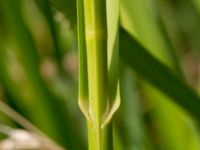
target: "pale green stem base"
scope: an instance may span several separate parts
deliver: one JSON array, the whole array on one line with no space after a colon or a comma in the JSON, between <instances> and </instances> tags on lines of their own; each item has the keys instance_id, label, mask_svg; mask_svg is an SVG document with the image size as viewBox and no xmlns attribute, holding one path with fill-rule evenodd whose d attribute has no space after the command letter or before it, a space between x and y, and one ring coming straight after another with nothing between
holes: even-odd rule
<instances>
[{"instance_id":1,"label":"pale green stem base","mask_svg":"<svg viewBox=\"0 0 200 150\"><path fill-rule=\"evenodd\" d=\"M94 126L94 124L88 122L88 136L89 146L89 150L113 150L112 131L112 123L111 123L103 129L101 129L101 127Z\"/></svg>"}]
</instances>

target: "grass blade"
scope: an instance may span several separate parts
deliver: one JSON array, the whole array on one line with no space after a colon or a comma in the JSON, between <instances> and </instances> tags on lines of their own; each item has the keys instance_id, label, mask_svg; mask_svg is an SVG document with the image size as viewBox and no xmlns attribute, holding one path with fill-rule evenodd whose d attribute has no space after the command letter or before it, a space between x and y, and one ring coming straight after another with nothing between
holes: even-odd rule
<instances>
[{"instance_id":1,"label":"grass blade","mask_svg":"<svg viewBox=\"0 0 200 150\"><path fill-rule=\"evenodd\" d=\"M48 135L61 144L66 147L72 149L79 149L80 147L84 149L84 146L70 123L66 121L67 116L63 112L63 105L49 91L40 76L39 69L39 63L36 51L37 51L34 44L31 36L24 22L21 12L21 8L20 1L15 0L11 1L1 0L0 5L3 18L3 23L5 23L5 28L4 32L1 29L1 33L0 37L2 41L2 46L0 52L0 75L6 90L12 98L13 102L20 111L24 115L39 128ZM23 79L19 79L19 80L15 78L17 73L13 71L13 62L22 70ZM10 60L10 52L14 58ZM6 34L5 38L2 37Z\"/></svg>"},{"instance_id":2,"label":"grass blade","mask_svg":"<svg viewBox=\"0 0 200 150\"><path fill-rule=\"evenodd\" d=\"M181 106L186 110L192 114L199 122L200 120L200 108L199 110L200 103L200 99L197 94L174 74L172 72L169 68L155 58L143 47L129 34L125 30L121 29L120 32L120 57L121 55L123 61L125 62L140 75L159 89L168 96L172 98L172 100Z\"/></svg>"}]
</instances>

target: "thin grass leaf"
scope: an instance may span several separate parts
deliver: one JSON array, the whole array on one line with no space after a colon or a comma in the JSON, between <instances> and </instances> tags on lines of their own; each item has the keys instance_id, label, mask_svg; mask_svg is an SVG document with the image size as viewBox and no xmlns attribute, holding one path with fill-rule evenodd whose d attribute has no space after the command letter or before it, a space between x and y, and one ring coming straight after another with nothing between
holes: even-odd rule
<instances>
[{"instance_id":1,"label":"thin grass leaf","mask_svg":"<svg viewBox=\"0 0 200 150\"><path fill-rule=\"evenodd\" d=\"M78 26L78 38L79 60L79 97L78 101L80 108L88 120L90 117L88 113L88 105L89 107L88 100L88 94L89 96L88 89L88 77L87 60L86 48L85 31L84 15L83 0L78 0L77 2Z\"/></svg>"},{"instance_id":2,"label":"thin grass leaf","mask_svg":"<svg viewBox=\"0 0 200 150\"><path fill-rule=\"evenodd\" d=\"M64 146L71 149L77 149L81 148L84 149L84 145L80 139L78 134L74 130L72 125L68 122L65 121L68 116L63 116L67 113L63 113L63 107L61 103L49 92L45 85L40 76L39 69L39 62L37 56L36 49L31 36L24 22L22 15L20 11L20 4L17 0L11 1L2 0L0 5L3 18L5 24L6 39L1 36L5 34L1 34L0 38L1 38L0 62L0 75L6 90L10 95L14 101L13 102L25 116L47 134ZM20 68L23 78L24 79L15 79L16 75L13 71L13 62ZM12 56L12 61L9 60L11 54ZM3 33L2 29L0 33Z\"/></svg>"},{"instance_id":3,"label":"thin grass leaf","mask_svg":"<svg viewBox=\"0 0 200 150\"><path fill-rule=\"evenodd\" d=\"M57 27L53 17L53 11L51 6L49 2L49 0L39 0L41 1L36 0L36 2L40 8L40 9L43 13L48 23L50 31L52 31L49 33L51 33L54 45L55 57L57 61L60 73L63 73L62 68L62 58L63 58L62 54L62 50L61 48L59 36Z\"/></svg>"},{"instance_id":4,"label":"thin grass leaf","mask_svg":"<svg viewBox=\"0 0 200 150\"><path fill-rule=\"evenodd\" d=\"M107 46L108 52L108 70L109 92L110 100L113 101L115 100L117 92L117 87L119 76L119 54L119 36L118 32L119 24L119 1L117 0L107 0L107 18L108 36L108 42Z\"/></svg>"},{"instance_id":5,"label":"thin grass leaf","mask_svg":"<svg viewBox=\"0 0 200 150\"><path fill-rule=\"evenodd\" d=\"M145 139L144 126L142 120L141 104L140 104L138 92L136 89L136 83L134 74L132 70L128 67L122 64L122 68L120 72L120 82L121 100L122 98L121 107L121 116L125 130L121 135L125 141L124 148L124 150L144 149L145 149ZM130 115L131 113L131 117L126 117Z\"/></svg>"},{"instance_id":6,"label":"thin grass leaf","mask_svg":"<svg viewBox=\"0 0 200 150\"><path fill-rule=\"evenodd\" d=\"M181 106L199 121L200 121L200 108L199 110L200 103L200 99L196 93L181 80L166 66L155 58L142 46L129 34L125 30L121 29L120 32L120 55L123 61L125 62L134 70L146 80L158 88L175 102L179 105Z\"/></svg>"},{"instance_id":7,"label":"thin grass leaf","mask_svg":"<svg viewBox=\"0 0 200 150\"><path fill-rule=\"evenodd\" d=\"M151 53L161 61L167 64L171 67L174 66L172 57L171 57L174 52L172 48L166 40L166 39L163 35L160 24L158 24L158 21L156 11L151 1L149 2L142 0L137 0L133 1L129 0L121 0L120 3L120 9L121 25L128 31L133 35L143 44L147 47L147 50L151 51ZM157 48L159 49L155 49L155 47Z\"/></svg>"},{"instance_id":8,"label":"thin grass leaf","mask_svg":"<svg viewBox=\"0 0 200 150\"><path fill-rule=\"evenodd\" d=\"M125 1L121 1L122 7L121 11L122 23L123 27L129 31L146 47L149 52L161 61L165 63L169 67L174 69L172 70L181 76L182 74L182 70L180 66L178 58L176 56L175 51L170 42L168 37L165 32L160 16L157 10L157 3L154 1L135 0L137 1L123 0ZM190 118L176 105L172 104L169 97L167 97L158 90L145 82L142 81L142 90L144 94L144 98L154 106L154 111L157 112L151 115L153 119L153 123L155 127L158 132L158 137L159 135L162 143L157 143L157 141L153 141L160 146L160 149L174 149L181 150L187 147L189 142L186 137L189 136L189 132L193 138L195 136L193 132L194 125ZM183 123L187 121L193 125L193 129L191 126ZM130 26L134 26L134 30L130 27ZM198 140L192 140L196 142ZM182 142L187 140L188 142Z\"/></svg>"}]
</instances>

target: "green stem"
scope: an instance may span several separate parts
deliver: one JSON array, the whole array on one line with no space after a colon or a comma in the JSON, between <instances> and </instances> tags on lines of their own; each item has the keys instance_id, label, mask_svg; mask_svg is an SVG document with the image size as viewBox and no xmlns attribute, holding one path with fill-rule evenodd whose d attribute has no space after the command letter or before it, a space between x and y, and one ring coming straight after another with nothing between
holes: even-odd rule
<instances>
[{"instance_id":1,"label":"green stem","mask_svg":"<svg viewBox=\"0 0 200 150\"><path fill-rule=\"evenodd\" d=\"M85 0L84 3L85 25L85 34L86 42L87 56L88 76L89 98L89 113L91 120L88 120L88 125L89 147L90 150L112 150L112 145L110 141L112 133L111 126L102 127L103 122L103 118L107 110L109 102L108 95L108 83L107 78L108 74L107 67L107 30L106 7L106 0Z\"/></svg>"},{"instance_id":2,"label":"green stem","mask_svg":"<svg viewBox=\"0 0 200 150\"><path fill-rule=\"evenodd\" d=\"M106 127L102 129L98 129L98 127L97 127L92 123L88 122L88 134L89 146L89 150L113 150L112 132L112 123L111 123Z\"/></svg>"},{"instance_id":3,"label":"green stem","mask_svg":"<svg viewBox=\"0 0 200 150\"><path fill-rule=\"evenodd\" d=\"M113 111L110 106L108 92L108 79L107 56L107 42L108 38L107 31L106 3L106 0L77 0L78 16L78 24L79 58L79 105L87 120L88 128L89 150L112 150L112 123L107 123L112 115Z\"/></svg>"},{"instance_id":4,"label":"green stem","mask_svg":"<svg viewBox=\"0 0 200 150\"><path fill-rule=\"evenodd\" d=\"M93 120L98 123L99 125L102 117L102 113L104 112L106 104L105 103L107 99L107 38L106 11L106 1L104 0L85 0L84 2L85 14L85 31L86 37L87 57L88 67L89 89L89 102L91 110L90 109L91 113L96 120Z\"/></svg>"}]
</instances>

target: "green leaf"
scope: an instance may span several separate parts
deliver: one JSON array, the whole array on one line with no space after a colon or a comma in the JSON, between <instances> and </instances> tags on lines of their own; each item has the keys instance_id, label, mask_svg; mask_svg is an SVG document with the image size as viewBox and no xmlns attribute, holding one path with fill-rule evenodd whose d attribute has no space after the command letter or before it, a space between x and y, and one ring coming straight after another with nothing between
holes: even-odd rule
<instances>
[{"instance_id":1,"label":"green leaf","mask_svg":"<svg viewBox=\"0 0 200 150\"><path fill-rule=\"evenodd\" d=\"M84 13L84 11L83 0L77 0L77 11L78 17L77 15L78 21L78 44L79 66L79 95L78 102L81 110L87 119L88 121L90 118L88 111L89 109L88 96L89 96L88 89L88 77L87 60L86 48L85 31Z\"/></svg>"},{"instance_id":2,"label":"green leaf","mask_svg":"<svg viewBox=\"0 0 200 150\"><path fill-rule=\"evenodd\" d=\"M109 110L106 115L105 119L103 123L104 125L108 124L111 120L115 112L116 112L120 105L120 101L119 82L119 1L117 0L108 0L106 1L107 21L107 30L108 34L107 41L107 51L108 75L108 91L110 107Z\"/></svg>"},{"instance_id":3,"label":"green leaf","mask_svg":"<svg viewBox=\"0 0 200 150\"><path fill-rule=\"evenodd\" d=\"M46 20L47 20L48 26L50 30L50 34L51 33L54 45L55 57L57 61L60 73L62 73L62 51L60 43L61 43L60 41L58 32L56 24L53 17L54 14L51 6L49 0L39 0L41 1L36 1L36 2L38 5L40 9L44 15Z\"/></svg>"},{"instance_id":4,"label":"green leaf","mask_svg":"<svg viewBox=\"0 0 200 150\"><path fill-rule=\"evenodd\" d=\"M154 57L129 34L125 30L121 29L120 32L120 55L123 61L125 62L140 75L146 80L158 88L175 102L181 106L187 111L191 113L199 122L200 120L200 108L199 110L200 103L200 99L196 93L185 83L169 69L169 68Z\"/></svg>"},{"instance_id":5,"label":"green leaf","mask_svg":"<svg viewBox=\"0 0 200 150\"><path fill-rule=\"evenodd\" d=\"M153 3L150 1L148 2L144 0L133 0L135 1L127 0L120 0L120 9L121 25L142 43L142 44L146 46L149 51L156 57L161 61L172 66L172 61L167 61L172 59L171 58L169 48L167 44L166 39L165 39L162 32L155 14L151 4L149 3ZM155 49L155 47L157 48L159 49Z\"/></svg>"},{"instance_id":6,"label":"green leaf","mask_svg":"<svg viewBox=\"0 0 200 150\"><path fill-rule=\"evenodd\" d=\"M179 61L176 55L176 52L169 39L169 38L166 33L161 20L160 14L159 14L156 6L156 2L152 1L140 0L133 0L135 1L127 0L120 0L120 12L121 22L120 22L124 29L126 29L132 35L146 47L148 51L150 51L154 56L167 65L172 68L175 68L175 71L181 73L182 75L182 70L180 66Z\"/></svg>"},{"instance_id":7,"label":"green leaf","mask_svg":"<svg viewBox=\"0 0 200 150\"><path fill-rule=\"evenodd\" d=\"M117 0L107 0L107 18L108 36L108 41L107 45L108 53L108 76L109 88L109 92L110 100L113 101L115 100L117 92L117 87L119 76L119 37L118 33L119 21L119 1Z\"/></svg>"},{"instance_id":8,"label":"green leaf","mask_svg":"<svg viewBox=\"0 0 200 150\"><path fill-rule=\"evenodd\" d=\"M0 74L2 81L3 85L8 93L12 100L12 101L25 117L53 139L68 148L73 149L79 149L80 147L84 149L84 146L79 138L79 135L74 131L73 127L70 122L67 122L68 116L63 112L65 109L63 103L58 100L54 95L50 93L46 86L41 78L39 70L39 60L37 56L37 51L31 35L28 29L25 24L23 16L21 12L21 1L15 0L9 1L5 0L1 0L0 3L1 12L3 23L5 24L4 33L1 29L0 31L4 34L0 34L1 43L0 52Z\"/></svg>"},{"instance_id":9,"label":"green leaf","mask_svg":"<svg viewBox=\"0 0 200 150\"><path fill-rule=\"evenodd\" d=\"M121 104L120 108L121 112L121 118L123 122L124 128L124 132L120 133L124 140L125 138L124 150L145 149L145 143L144 126L142 120L142 114L141 105L139 97L139 94L137 90L135 76L132 70L128 67L122 64L122 66L120 72L120 86L121 100ZM131 118L126 116L130 116L131 113ZM150 147L147 148L150 149Z\"/></svg>"},{"instance_id":10,"label":"green leaf","mask_svg":"<svg viewBox=\"0 0 200 150\"><path fill-rule=\"evenodd\" d=\"M157 5L155 1L135 0L134 1L128 0L121 0L121 23L124 28L137 38L146 49L148 51L154 56L169 67L181 77L182 71L179 64L178 59L176 56L175 51L171 44L163 26L162 21L159 14L157 9ZM187 121L194 125L194 124L190 117L183 112L178 106L171 102L171 98L167 97L156 88L146 82L139 81L143 83L140 85L143 94L143 98L154 106L153 111L157 112L152 114L154 126L158 132L158 136L161 138L161 143L157 143L160 147L160 149L172 149L181 150L185 147L187 147L189 142L182 142L187 140L186 136L189 136L189 132L193 138L194 136L193 131L196 128L192 128L184 123ZM196 139L192 141L197 141Z\"/></svg>"}]
</instances>

